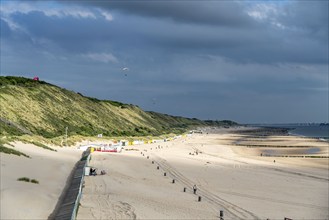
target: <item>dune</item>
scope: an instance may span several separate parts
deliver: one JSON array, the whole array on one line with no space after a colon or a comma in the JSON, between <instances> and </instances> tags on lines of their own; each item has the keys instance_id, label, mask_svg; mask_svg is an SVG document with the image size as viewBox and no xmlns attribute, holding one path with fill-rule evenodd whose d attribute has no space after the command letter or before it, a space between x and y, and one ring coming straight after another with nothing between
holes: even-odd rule
<instances>
[{"instance_id":1,"label":"dune","mask_svg":"<svg viewBox=\"0 0 329 220\"><path fill-rule=\"evenodd\" d=\"M54 210L64 188L68 177L77 161L79 160L81 153L74 149L55 147L57 152L44 149L30 144L26 144L19 142L14 142L14 149L18 150L30 156L31 158L0 153L1 159L1 210L0 219L47 219ZM36 180L40 183L36 184L30 182L18 181L16 180L21 177L25 177Z\"/></svg>"}]
</instances>

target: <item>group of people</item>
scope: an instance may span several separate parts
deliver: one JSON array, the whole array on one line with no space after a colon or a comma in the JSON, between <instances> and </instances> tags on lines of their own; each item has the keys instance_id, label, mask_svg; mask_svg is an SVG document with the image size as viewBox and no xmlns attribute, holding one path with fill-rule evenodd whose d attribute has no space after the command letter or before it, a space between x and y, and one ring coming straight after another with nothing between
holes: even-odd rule
<instances>
[{"instance_id":1,"label":"group of people","mask_svg":"<svg viewBox=\"0 0 329 220\"><path fill-rule=\"evenodd\" d=\"M190 151L189 155L198 155L198 154L203 152L196 150L192 153Z\"/></svg>"}]
</instances>

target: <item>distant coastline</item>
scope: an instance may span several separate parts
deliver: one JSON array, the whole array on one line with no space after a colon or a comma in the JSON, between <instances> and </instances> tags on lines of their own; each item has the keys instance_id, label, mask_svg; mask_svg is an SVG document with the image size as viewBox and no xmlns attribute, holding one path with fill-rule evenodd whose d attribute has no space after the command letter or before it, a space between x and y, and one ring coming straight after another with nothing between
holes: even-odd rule
<instances>
[{"instance_id":1,"label":"distant coastline","mask_svg":"<svg viewBox=\"0 0 329 220\"><path fill-rule=\"evenodd\" d=\"M299 124L295 123L297 124L259 124L255 125L255 124L249 126L254 126L266 128L279 128L288 129L288 134L291 135L298 136L302 136L311 138L315 138L324 140L329 141L329 124L327 123L316 123L306 124L308 123Z\"/></svg>"}]
</instances>

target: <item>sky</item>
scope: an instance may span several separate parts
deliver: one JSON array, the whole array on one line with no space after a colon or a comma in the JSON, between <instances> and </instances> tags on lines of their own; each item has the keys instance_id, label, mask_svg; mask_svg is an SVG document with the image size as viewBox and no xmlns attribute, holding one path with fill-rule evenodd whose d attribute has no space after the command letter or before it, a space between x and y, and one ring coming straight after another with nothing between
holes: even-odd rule
<instances>
[{"instance_id":1,"label":"sky","mask_svg":"<svg viewBox=\"0 0 329 220\"><path fill-rule=\"evenodd\" d=\"M328 1L294 1L290 0L272 1L188 1L133 1L75 1L71 0L51 1L11 1L1 0L1 34L0 38L1 62L0 72L2 76L8 75L30 77L38 76L42 80L88 96L134 104L145 110L193 118L219 120L229 119L242 123L279 123L328 122L329 83L328 68Z\"/></svg>"}]
</instances>

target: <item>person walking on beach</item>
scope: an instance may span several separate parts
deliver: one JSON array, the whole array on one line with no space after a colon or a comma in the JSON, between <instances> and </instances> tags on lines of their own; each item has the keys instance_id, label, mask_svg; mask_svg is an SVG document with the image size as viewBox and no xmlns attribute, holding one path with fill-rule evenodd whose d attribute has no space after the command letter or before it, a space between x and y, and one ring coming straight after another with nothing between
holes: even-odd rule
<instances>
[{"instance_id":1,"label":"person walking on beach","mask_svg":"<svg viewBox=\"0 0 329 220\"><path fill-rule=\"evenodd\" d=\"M193 193L196 194L197 188L195 184L193 187Z\"/></svg>"}]
</instances>

